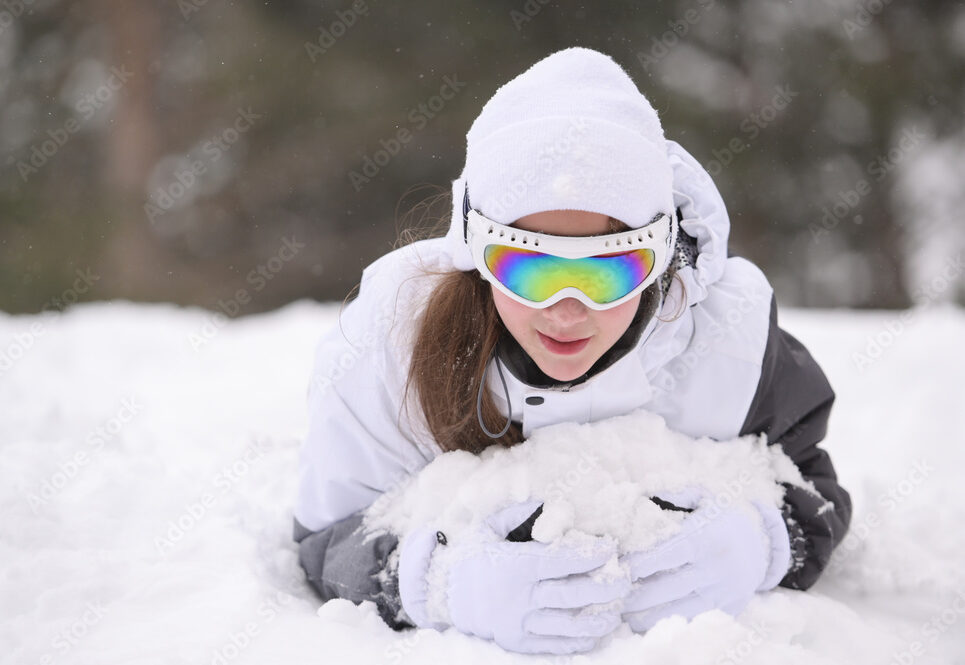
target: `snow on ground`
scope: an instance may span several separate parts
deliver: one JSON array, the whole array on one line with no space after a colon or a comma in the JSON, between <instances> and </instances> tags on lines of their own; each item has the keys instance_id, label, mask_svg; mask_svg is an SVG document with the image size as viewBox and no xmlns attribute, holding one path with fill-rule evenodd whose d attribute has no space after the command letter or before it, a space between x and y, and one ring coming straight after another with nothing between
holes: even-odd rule
<instances>
[{"instance_id":1,"label":"snow on ground","mask_svg":"<svg viewBox=\"0 0 965 665\"><path fill-rule=\"evenodd\" d=\"M918 309L906 313L784 310L781 323L811 348L838 393L826 445L856 506L851 531L823 578L807 593L782 589L758 596L738 619L713 611L691 621L668 619L643 636L622 630L595 652L569 659L517 655L452 631L391 632L370 606L333 601L320 608L299 567L290 529L300 440L306 429L305 393L315 340L335 319L337 306L301 301L274 312L227 322L205 310L121 302L85 304L56 315L0 316L0 626L0 652L5 663L139 664L484 662L603 663L965 663L965 486L958 480L965 463L965 412L961 384L965 371L965 312L951 308Z\"/></svg>"}]
</instances>

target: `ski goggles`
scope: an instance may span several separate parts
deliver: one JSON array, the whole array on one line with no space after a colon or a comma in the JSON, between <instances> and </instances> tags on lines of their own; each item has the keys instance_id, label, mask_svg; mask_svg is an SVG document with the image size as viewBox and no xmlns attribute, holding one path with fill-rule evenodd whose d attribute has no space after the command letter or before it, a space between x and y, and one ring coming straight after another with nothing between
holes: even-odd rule
<instances>
[{"instance_id":1,"label":"ski goggles","mask_svg":"<svg viewBox=\"0 0 965 665\"><path fill-rule=\"evenodd\" d=\"M595 310L605 310L619 305L634 297L654 282L665 267L672 243L673 230L671 216L661 213L644 227L618 233L593 236L560 236L522 230L490 220L474 209L467 209L466 214L466 239L476 267L484 278L511 299L534 308L546 308L564 298L573 297Z\"/></svg>"}]
</instances>

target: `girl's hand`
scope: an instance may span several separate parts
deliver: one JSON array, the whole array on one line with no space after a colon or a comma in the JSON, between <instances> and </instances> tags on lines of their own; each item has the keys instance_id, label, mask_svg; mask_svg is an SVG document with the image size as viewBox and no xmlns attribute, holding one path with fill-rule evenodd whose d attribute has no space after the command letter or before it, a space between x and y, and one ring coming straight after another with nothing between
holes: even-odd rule
<instances>
[{"instance_id":1,"label":"girl's hand","mask_svg":"<svg viewBox=\"0 0 965 665\"><path fill-rule=\"evenodd\" d=\"M677 614L690 619L702 612L717 608L734 615L739 614L756 592L771 589L783 578L790 565L790 547L788 533L781 513L775 506L758 502L743 505L731 501L724 507L713 500L699 487L679 493L664 493L658 497L676 505L696 508L683 521L679 533L648 550L624 555L620 560L629 564L633 586L624 603L623 618L635 632L645 632L663 618Z\"/></svg>"},{"instance_id":2,"label":"girl's hand","mask_svg":"<svg viewBox=\"0 0 965 665\"><path fill-rule=\"evenodd\" d=\"M597 539L588 551L534 541L510 542L504 537L529 516L542 502L530 501L508 507L490 516L476 533L457 542L448 542L444 535L427 525L406 537L400 549L399 586L403 607L416 626L443 629L450 625L465 633L491 639L505 649L519 652L564 654L592 649L599 640L620 625L620 603L614 603L609 607L589 607L623 599L631 587L626 577L602 582L588 575L618 554L612 539ZM428 598L438 599L430 610Z\"/></svg>"}]
</instances>

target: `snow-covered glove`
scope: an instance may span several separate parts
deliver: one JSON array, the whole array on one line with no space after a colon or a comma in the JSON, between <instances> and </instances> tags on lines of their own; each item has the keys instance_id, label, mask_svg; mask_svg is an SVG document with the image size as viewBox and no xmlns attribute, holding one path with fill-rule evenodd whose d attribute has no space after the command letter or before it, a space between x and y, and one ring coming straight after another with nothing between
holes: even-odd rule
<instances>
[{"instance_id":1,"label":"snow-covered glove","mask_svg":"<svg viewBox=\"0 0 965 665\"><path fill-rule=\"evenodd\" d=\"M636 633L646 631L663 618L673 615L682 615L689 619L702 612L717 608L737 616L757 592L771 589L777 585L790 567L790 546L788 532L780 510L773 505L755 501L751 503L729 502L725 507L701 488L689 488L681 492L660 492L659 498L681 507L695 509L684 518L678 533L647 550L625 554L620 560L629 564L633 586L624 603L623 618Z\"/></svg>"},{"instance_id":2,"label":"snow-covered glove","mask_svg":"<svg viewBox=\"0 0 965 665\"><path fill-rule=\"evenodd\" d=\"M557 543L550 545L536 541L512 542L505 537L540 506L537 500L512 505L493 514L474 532L451 543L443 533L426 524L405 537L399 553L399 587L403 608L415 625L443 630L450 624L462 632L494 641L505 649L518 652L564 654L589 650L621 624L620 604L612 602L625 597L631 586L626 576L608 580L596 580L588 574L617 555L616 542L609 538L597 538L586 548L577 549Z\"/></svg>"}]
</instances>

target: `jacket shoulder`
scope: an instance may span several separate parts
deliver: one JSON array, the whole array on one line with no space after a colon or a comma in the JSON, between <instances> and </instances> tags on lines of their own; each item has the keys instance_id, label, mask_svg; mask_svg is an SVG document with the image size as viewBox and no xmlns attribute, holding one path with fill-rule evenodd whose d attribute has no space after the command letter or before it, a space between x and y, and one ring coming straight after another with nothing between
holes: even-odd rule
<instances>
[{"instance_id":1,"label":"jacket shoulder","mask_svg":"<svg viewBox=\"0 0 965 665\"><path fill-rule=\"evenodd\" d=\"M409 244L386 254L371 263L363 270L358 295L340 310L332 326L323 333L315 346L316 372L331 369L339 363L355 366L360 364L345 358L365 358L368 363L374 363L380 372L391 370L391 365L403 363L411 350L418 320L432 292L439 273L451 268L451 261L443 250L442 239L430 239Z\"/></svg>"},{"instance_id":2,"label":"jacket shoulder","mask_svg":"<svg viewBox=\"0 0 965 665\"><path fill-rule=\"evenodd\" d=\"M763 359L768 336L770 312L773 290L762 270L749 260L739 257L731 257L726 260L725 268L720 280L711 285L706 298L694 307L695 325L695 340L701 340L712 347L715 352L725 354L747 362L759 369Z\"/></svg>"},{"instance_id":3,"label":"jacket shoulder","mask_svg":"<svg viewBox=\"0 0 965 665\"><path fill-rule=\"evenodd\" d=\"M675 331L679 351L671 348L667 351L673 354L654 378L656 385L662 387L657 404L670 426L691 436L708 436L722 440L736 437L759 383L764 352L767 343L769 312L772 289L762 271L750 261L737 257L727 259L721 278L707 286L704 297L691 305L679 320L668 324Z\"/></svg>"},{"instance_id":4,"label":"jacket shoulder","mask_svg":"<svg viewBox=\"0 0 965 665\"><path fill-rule=\"evenodd\" d=\"M359 298L368 291L384 292L391 290L391 286L401 287L400 279L405 279L433 272L442 272L454 270L451 259L445 249L444 238L434 238L414 242L395 249L378 258L363 269L360 287Z\"/></svg>"}]
</instances>

